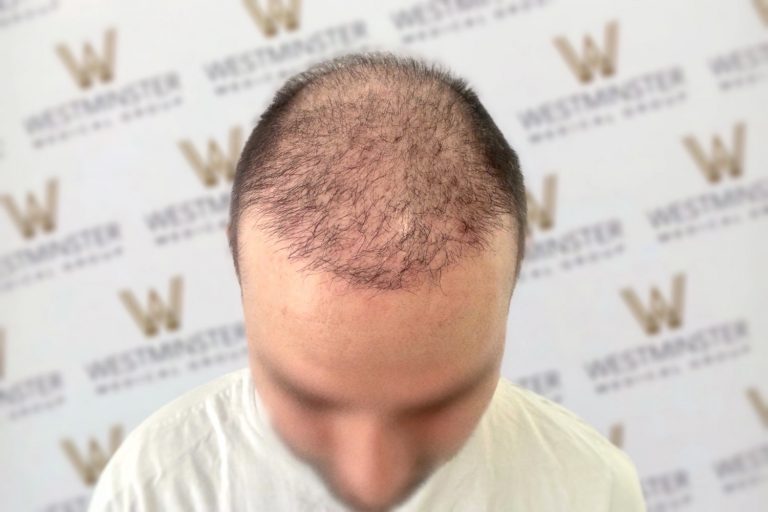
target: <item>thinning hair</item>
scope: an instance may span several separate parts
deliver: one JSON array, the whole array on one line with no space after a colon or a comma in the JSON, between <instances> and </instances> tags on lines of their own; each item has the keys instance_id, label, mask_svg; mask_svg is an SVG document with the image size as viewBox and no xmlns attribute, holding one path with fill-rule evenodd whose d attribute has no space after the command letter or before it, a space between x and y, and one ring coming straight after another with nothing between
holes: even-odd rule
<instances>
[{"instance_id":1,"label":"thinning hair","mask_svg":"<svg viewBox=\"0 0 768 512\"><path fill-rule=\"evenodd\" d=\"M487 249L494 229L510 229L516 234L517 250L513 280L517 277L525 248L526 196L518 158L468 83L439 65L386 52L349 54L321 62L290 78L278 91L248 138L238 162L233 183L230 210L229 239L236 272L240 279L238 234L245 229L258 228L285 245L289 259L302 263L301 271L327 272L357 288L384 290L405 289L419 282L425 274L437 282L441 271L464 256Z\"/></svg>"}]
</instances>

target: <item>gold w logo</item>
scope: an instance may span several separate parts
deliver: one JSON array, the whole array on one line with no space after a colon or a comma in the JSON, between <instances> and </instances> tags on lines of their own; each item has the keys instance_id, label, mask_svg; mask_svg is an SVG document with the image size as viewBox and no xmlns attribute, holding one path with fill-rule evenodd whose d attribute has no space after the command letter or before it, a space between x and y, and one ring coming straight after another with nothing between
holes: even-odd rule
<instances>
[{"instance_id":1,"label":"gold w logo","mask_svg":"<svg viewBox=\"0 0 768 512\"><path fill-rule=\"evenodd\" d=\"M766 403L759 392L756 388L749 388L746 392L748 398L757 413L763 424L768 429L768 403Z\"/></svg>"},{"instance_id":2,"label":"gold w logo","mask_svg":"<svg viewBox=\"0 0 768 512\"><path fill-rule=\"evenodd\" d=\"M278 25L283 24L287 30L292 31L297 29L299 25L300 0L288 0L288 6L286 7L281 0L267 0L267 10L262 9L259 4L259 0L244 0L247 9L254 20L266 37L272 37L276 35Z\"/></svg>"},{"instance_id":3,"label":"gold w logo","mask_svg":"<svg viewBox=\"0 0 768 512\"><path fill-rule=\"evenodd\" d=\"M615 424L611 426L608 438L616 447L622 448L624 441L624 426L621 424Z\"/></svg>"},{"instance_id":4,"label":"gold w logo","mask_svg":"<svg viewBox=\"0 0 768 512\"><path fill-rule=\"evenodd\" d=\"M754 0L754 4L756 8L758 13L761 17L766 25L768 25L768 0Z\"/></svg>"},{"instance_id":5,"label":"gold w logo","mask_svg":"<svg viewBox=\"0 0 768 512\"><path fill-rule=\"evenodd\" d=\"M43 207L38 200L32 193L28 193L26 199L26 212L23 212L21 207L19 207L13 197L6 195L0 196L0 203L3 205L20 232L23 238L30 239L36 235L36 231L37 226L45 232L52 232L56 226L56 219L58 192L58 183L56 179L52 179L47 183L45 203Z\"/></svg>"},{"instance_id":6,"label":"gold w logo","mask_svg":"<svg viewBox=\"0 0 768 512\"><path fill-rule=\"evenodd\" d=\"M605 31L604 52L600 49L589 34L585 35L583 41L583 56L578 55L577 52L566 38L561 36L555 38L554 44L579 81L583 83L590 83L594 76L594 72L598 72L607 77L613 75L616 69L618 38L618 24L615 20L606 25Z\"/></svg>"},{"instance_id":7,"label":"gold w logo","mask_svg":"<svg viewBox=\"0 0 768 512\"><path fill-rule=\"evenodd\" d=\"M205 186L212 187L219 183L218 175L228 182L233 180L237 163L242 145L242 129L238 127L231 127L229 134L228 153L225 153L214 139L209 139L207 150L207 160L204 160L190 140L186 139L179 142L180 149L194 170Z\"/></svg>"},{"instance_id":8,"label":"gold w logo","mask_svg":"<svg viewBox=\"0 0 768 512\"><path fill-rule=\"evenodd\" d=\"M55 49L77 84L83 89L87 89L91 86L94 79L99 79L103 82L110 82L114 76L114 70L116 35L115 29L111 28L106 31L104 38L104 43L103 56L99 57L94 50L90 43L86 42L84 46L82 62L78 63L75 57L66 44L59 44Z\"/></svg>"},{"instance_id":9,"label":"gold w logo","mask_svg":"<svg viewBox=\"0 0 768 512\"><path fill-rule=\"evenodd\" d=\"M171 279L170 288L170 303L167 307L154 289L150 289L147 311L144 311L132 293L128 290L121 291L119 295L123 303L142 331L147 337L154 336L159 331L159 327L164 324L167 330L172 331L180 327L183 282L181 276L177 276Z\"/></svg>"},{"instance_id":10,"label":"gold w logo","mask_svg":"<svg viewBox=\"0 0 768 512\"><path fill-rule=\"evenodd\" d=\"M629 288L621 289L621 295L640 324L648 335L656 334L660 329L661 324L665 321L670 328L678 328L682 323L682 315L685 278L683 274L676 274L673 279L671 305L667 303L657 288L652 287L650 305L647 311L633 290Z\"/></svg>"},{"instance_id":11,"label":"gold w logo","mask_svg":"<svg viewBox=\"0 0 768 512\"><path fill-rule=\"evenodd\" d=\"M694 160L709 182L716 183L720 181L724 170L728 171L734 178L743 175L743 159L745 140L745 125L742 121L733 126L733 146L732 151L728 151L719 136L715 135L712 139L712 146L711 157L707 156L698 141L692 136L684 137L683 142Z\"/></svg>"},{"instance_id":12,"label":"gold w logo","mask_svg":"<svg viewBox=\"0 0 768 512\"><path fill-rule=\"evenodd\" d=\"M542 230L547 230L552 228L554 223L556 192L556 176L551 174L544 177L544 189L542 202L540 202L532 195L527 190L526 192L528 207L528 217L529 221L526 225L526 233L530 234L534 223Z\"/></svg>"},{"instance_id":13,"label":"gold w logo","mask_svg":"<svg viewBox=\"0 0 768 512\"><path fill-rule=\"evenodd\" d=\"M65 439L61 441L61 445L67 457L74 467L86 485L93 486L109 460L118 448L123 440L123 428L119 425L115 425L110 429L108 450L106 453L95 439L91 438L88 443L88 453L84 456L81 455L74 442L70 439Z\"/></svg>"}]
</instances>

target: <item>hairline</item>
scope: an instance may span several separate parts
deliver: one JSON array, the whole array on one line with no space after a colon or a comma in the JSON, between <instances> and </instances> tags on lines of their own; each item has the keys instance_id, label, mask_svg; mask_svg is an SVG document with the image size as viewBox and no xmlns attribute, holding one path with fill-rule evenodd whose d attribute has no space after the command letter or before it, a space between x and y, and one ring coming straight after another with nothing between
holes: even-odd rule
<instances>
[{"instance_id":1,"label":"hairline","mask_svg":"<svg viewBox=\"0 0 768 512\"><path fill-rule=\"evenodd\" d=\"M463 107L478 108L484 112L495 128L495 124L477 97L476 93L462 78L454 76L444 68L409 57L404 58L385 52L370 52L366 54L350 54L320 62L289 78L278 90L272 103L262 116L262 120L268 119L266 130L273 129L292 114L291 107L301 94L327 76L333 78L336 71L343 72L347 66L353 67L371 55L382 57L384 63L413 72L417 75L415 79L406 73L403 81L420 85L418 78L436 80L442 86L447 86L447 92L452 93ZM511 228L504 228L515 234L516 255L512 276L511 291L515 289L526 247L526 210L524 192L521 203L514 206L521 212L496 214L497 218L508 214L512 219ZM241 219L249 212L259 208L243 200L244 194L239 189L235 200L230 206L230 224L228 228L229 241L237 277L240 281L239 256L240 241L239 234ZM243 165L244 150L237 167ZM521 172L517 166L516 172ZM489 217L488 222L494 222Z\"/></svg>"}]
</instances>

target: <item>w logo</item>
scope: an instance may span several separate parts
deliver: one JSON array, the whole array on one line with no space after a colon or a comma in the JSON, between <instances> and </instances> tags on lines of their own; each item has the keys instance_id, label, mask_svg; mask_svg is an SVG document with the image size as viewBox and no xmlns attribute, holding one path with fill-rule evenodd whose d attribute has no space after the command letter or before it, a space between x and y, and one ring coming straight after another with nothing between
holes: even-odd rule
<instances>
[{"instance_id":1,"label":"w logo","mask_svg":"<svg viewBox=\"0 0 768 512\"><path fill-rule=\"evenodd\" d=\"M6 195L0 196L0 202L4 207L24 239L33 239L39 230L48 233L52 232L56 227L56 220L58 197L58 182L54 178L47 183L45 200L41 201L31 193L26 194L26 209L18 205L12 196Z\"/></svg>"},{"instance_id":2,"label":"w logo","mask_svg":"<svg viewBox=\"0 0 768 512\"><path fill-rule=\"evenodd\" d=\"M123 430L120 425L116 425L111 428L110 433L109 445L107 449L103 449L95 439L89 439L87 454L82 455L71 439L65 439L61 441L61 445L66 455L86 485L92 486L97 482L98 478L111 457L119 447L123 439Z\"/></svg>"},{"instance_id":3,"label":"w logo","mask_svg":"<svg viewBox=\"0 0 768 512\"><path fill-rule=\"evenodd\" d=\"M57 46L56 51L80 88L85 89L90 88L94 81L110 82L114 76L116 34L115 30L110 28L104 35L102 55L98 55L89 42L85 43L81 59L78 60L68 46L61 44Z\"/></svg>"},{"instance_id":4,"label":"w logo","mask_svg":"<svg viewBox=\"0 0 768 512\"><path fill-rule=\"evenodd\" d=\"M532 224L536 224L537 227L542 230L548 230L553 227L555 219L556 188L557 184L555 175L547 175L544 179L544 190L540 201L527 191L528 217L529 221L526 225L526 232L530 235L532 228Z\"/></svg>"},{"instance_id":5,"label":"w logo","mask_svg":"<svg viewBox=\"0 0 768 512\"><path fill-rule=\"evenodd\" d=\"M212 187L218 184L220 180L229 181L233 180L239 155L242 145L242 131L240 127L234 127L230 130L228 143L223 151L215 139L209 139L207 147L207 159L201 156L191 141L186 139L179 142L180 149L193 169L205 186Z\"/></svg>"},{"instance_id":6,"label":"w logo","mask_svg":"<svg viewBox=\"0 0 768 512\"><path fill-rule=\"evenodd\" d=\"M708 181L716 184L727 171L733 178L743 175L743 159L745 140L745 123L737 123L733 130L731 149L728 150L718 134L712 137L711 149L708 154L699 142L692 136L688 136L683 139L684 145Z\"/></svg>"},{"instance_id":7,"label":"w logo","mask_svg":"<svg viewBox=\"0 0 768 512\"><path fill-rule=\"evenodd\" d=\"M246 7L254 20L266 37L274 37L278 31L277 26L283 24L287 30L292 31L297 29L299 25L300 0L286 0L287 6L283 4L283 0L266 0L267 8L263 9L260 5L260 0L244 0Z\"/></svg>"},{"instance_id":8,"label":"w logo","mask_svg":"<svg viewBox=\"0 0 768 512\"><path fill-rule=\"evenodd\" d=\"M768 0L754 0L754 4L757 11L760 16L765 24L768 25Z\"/></svg>"},{"instance_id":9,"label":"w logo","mask_svg":"<svg viewBox=\"0 0 768 512\"><path fill-rule=\"evenodd\" d=\"M163 325L170 331L178 329L181 321L182 294L183 282L181 276L176 276L170 281L170 295L167 305L154 289L150 289L146 310L141 306L135 296L128 290L121 291L119 295L124 305L136 322L146 337L155 336Z\"/></svg>"},{"instance_id":10,"label":"w logo","mask_svg":"<svg viewBox=\"0 0 768 512\"><path fill-rule=\"evenodd\" d=\"M577 51L566 38L561 36L554 39L554 44L579 81L585 84L592 81L597 72L605 77L612 76L616 71L618 36L618 25L617 21L612 21L605 27L604 49L600 49L590 35L584 35L582 55L579 55Z\"/></svg>"},{"instance_id":11,"label":"w logo","mask_svg":"<svg viewBox=\"0 0 768 512\"><path fill-rule=\"evenodd\" d=\"M623 424L615 424L611 426L608 437L612 444L619 448L622 448L624 444L624 436L625 430Z\"/></svg>"},{"instance_id":12,"label":"w logo","mask_svg":"<svg viewBox=\"0 0 768 512\"><path fill-rule=\"evenodd\" d=\"M651 335L658 333L665 322L671 329L681 327L683 314L684 292L685 279L683 274L678 274L673 278L672 291L672 297L670 301L665 300L658 288L652 287L649 306L646 308L633 290L628 287L620 291L622 297L642 327L646 334Z\"/></svg>"},{"instance_id":13,"label":"w logo","mask_svg":"<svg viewBox=\"0 0 768 512\"><path fill-rule=\"evenodd\" d=\"M768 429L768 403L763 398L759 391L755 388L749 388L746 392L748 399L751 403L763 424Z\"/></svg>"}]
</instances>

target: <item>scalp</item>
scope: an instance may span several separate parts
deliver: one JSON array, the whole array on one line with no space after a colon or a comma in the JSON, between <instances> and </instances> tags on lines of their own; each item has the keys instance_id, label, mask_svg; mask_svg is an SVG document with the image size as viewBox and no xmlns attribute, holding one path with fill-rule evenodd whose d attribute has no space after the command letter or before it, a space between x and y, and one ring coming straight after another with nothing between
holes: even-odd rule
<instances>
[{"instance_id":1,"label":"scalp","mask_svg":"<svg viewBox=\"0 0 768 512\"><path fill-rule=\"evenodd\" d=\"M514 160L500 163L488 144L484 121L466 100L466 83L420 61L368 54L314 68L285 85L249 139L238 166L235 185L241 188L237 209L249 212L247 229L260 228L282 243L290 258L302 262L304 271L328 272L358 288L397 289L417 284L424 275L437 280L441 271L468 254L486 249L491 232L506 225L502 217L520 213L519 199L505 191L507 169L498 169L505 163L519 173L515 153L507 147Z\"/></svg>"}]
</instances>

